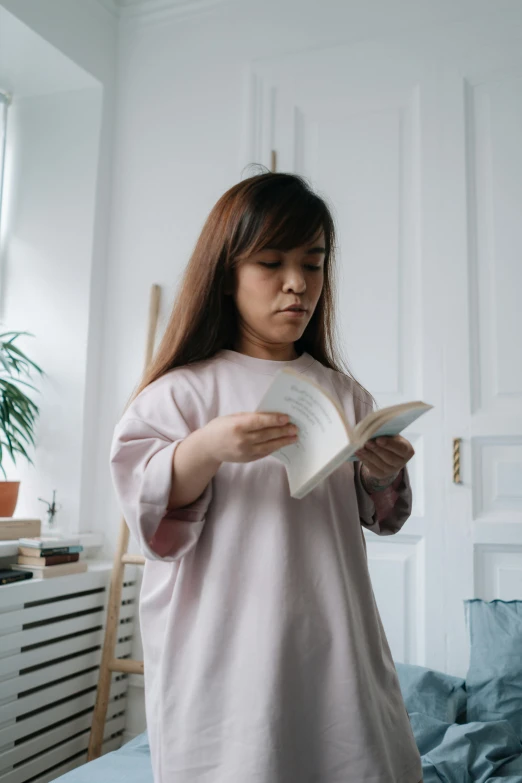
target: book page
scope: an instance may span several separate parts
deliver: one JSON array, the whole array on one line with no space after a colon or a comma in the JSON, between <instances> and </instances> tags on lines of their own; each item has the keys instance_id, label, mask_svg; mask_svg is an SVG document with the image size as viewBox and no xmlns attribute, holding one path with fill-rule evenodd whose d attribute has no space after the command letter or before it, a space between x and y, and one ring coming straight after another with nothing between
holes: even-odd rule
<instances>
[{"instance_id":1,"label":"book page","mask_svg":"<svg viewBox=\"0 0 522 783\"><path fill-rule=\"evenodd\" d=\"M356 425L354 431L353 442L359 444L364 443L367 439L377 437L377 433L383 434L397 434L408 426L421 415L431 409L433 406L417 401L418 402L404 403L372 412ZM392 426L393 431L385 432L380 430L388 425Z\"/></svg>"},{"instance_id":2,"label":"book page","mask_svg":"<svg viewBox=\"0 0 522 783\"><path fill-rule=\"evenodd\" d=\"M359 422L354 432L356 437L354 443L357 449L361 447L369 439L373 439L386 436L394 436L399 434L407 427L422 415L432 408L433 406L421 403L415 403L415 407L406 409L406 405L391 418L386 418L386 409L375 413L382 414L381 423L373 422L375 429L370 425L364 428L365 419ZM351 455L348 461L356 461L359 459L355 455Z\"/></svg>"},{"instance_id":3,"label":"book page","mask_svg":"<svg viewBox=\"0 0 522 783\"><path fill-rule=\"evenodd\" d=\"M302 484L309 480L349 444L349 439L344 419L334 402L317 386L305 377L286 369L278 372L258 407L258 411L283 413L289 415L291 422L299 428L299 437L296 443L279 450L272 455L284 463L287 469L292 494Z\"/></svg>"},{"instance_id":4,"label":"book page","mask_svg":"<svg viewBox=\"0 0 522 783\"><path fill-rule=\"evenodd\" d=\"M393 436L399 434L408 426L412 423L424 413L427 412L423 409L417 409L413 410L405 411L403 413L399 414L392 419L383 423L371 436L373 438L384 436Z\"/></svg>"}]
</instances>

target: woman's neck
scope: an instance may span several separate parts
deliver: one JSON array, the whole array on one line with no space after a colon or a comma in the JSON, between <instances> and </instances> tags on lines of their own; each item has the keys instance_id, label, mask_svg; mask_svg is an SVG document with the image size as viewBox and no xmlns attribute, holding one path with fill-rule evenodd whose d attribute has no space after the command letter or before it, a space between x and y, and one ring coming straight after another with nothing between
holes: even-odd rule
<instances>
[{"instance_id":1,"label":"woman's neck","mask_svg":"<svg viewBox=\"0 0 522 783\"><path fill-rule=\"evenodd\" d=\"M242 338L238 340L234 348L238 352L254 358L276 361L291 361L295 359L299 356L294 343L290 343L285 345L274 345L256 342Z\"/></svg>"}]
</instances>

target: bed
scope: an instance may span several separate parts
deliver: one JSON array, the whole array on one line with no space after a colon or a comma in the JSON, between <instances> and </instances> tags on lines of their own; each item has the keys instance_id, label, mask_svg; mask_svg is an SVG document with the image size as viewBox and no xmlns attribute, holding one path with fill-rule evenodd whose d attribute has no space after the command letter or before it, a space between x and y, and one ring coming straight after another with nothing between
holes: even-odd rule
<instances>
[{"instance_id":1,"label":"bed","mask_svg":"<svg viewBox=\"0 0 522 783\"><path fill-rule=\"evenodd\" d=\"M147 734L145 731L120 748L84 765L79 767L56 779L60 783L153 783L153 779Z\"/></svg>"},{"instance_id":2,"label":"bed","mask_svg":"<svg viewBox=\"0 0 522 783\"><path fill-rule=\"evenodd\" d=\"M402 693L422 760L424 783L522 783L522 601L485 601L475 599L465 602L471 645L470 664L466 680L423 667L396 663ZM117 750L72 771L57 779L60 783L153 783L148 740L145 732Z\"/></svg>"}]
</instances>

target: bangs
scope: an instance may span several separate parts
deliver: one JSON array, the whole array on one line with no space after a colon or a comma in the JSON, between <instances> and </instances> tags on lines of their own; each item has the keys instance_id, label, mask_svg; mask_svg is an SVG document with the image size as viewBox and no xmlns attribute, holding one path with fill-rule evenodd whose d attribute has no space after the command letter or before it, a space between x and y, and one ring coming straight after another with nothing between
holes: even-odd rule
<instances>
[{"instance_id":1,"label":"bangs","mask_svg":"<svg viewBox=\"0 0 522 783\"><path fill-rule=\"evenodd\" d=\"M333 222L328 209L323 200L313 193L301 178L282 175L281 181L277 181L277 175L273 175L262 183L263 177L258 177L256 185L249 194L248 205L244 209L231 244L231 257L239 261L268 247L285 251L311 243L322 230L325 235L326 260L329 255L333 240Z\"/></svg>"}]
</instances>

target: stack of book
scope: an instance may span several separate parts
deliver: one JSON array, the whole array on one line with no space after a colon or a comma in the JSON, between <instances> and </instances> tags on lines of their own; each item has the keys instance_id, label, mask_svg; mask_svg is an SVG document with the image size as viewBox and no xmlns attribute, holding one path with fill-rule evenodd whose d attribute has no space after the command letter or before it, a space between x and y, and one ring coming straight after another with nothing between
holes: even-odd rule
<instances>
[{"instance_id":1,"label":"stack of book","mask_svg":"<svg viewBox=\"0 0 522 783\"><path fill-rule=\"evenodd\" d=\"M80 554L83 549L77 538L70 538L45 536L43 537L23 538L19 539L18 560L16 565L11 565L11 569L16 572L28 574L27 578L47 578L80 573L87 571L87 563L80 560Z\"/></svg>"},{"instance_id":2,"label":"stack of book","mask_svg":"<svg viewBox=\"0 0 522 783\"><path fill-rule=\"evenodd\" d=\"M40 536L41 532L41 520L34 518L26 518L0 517L0 541L14 541L24 537L33 537Z\"/></svg>"}]
</instances>

